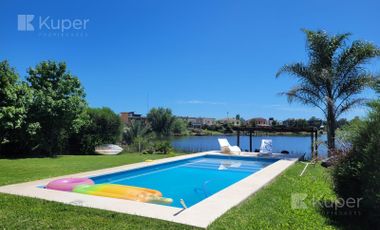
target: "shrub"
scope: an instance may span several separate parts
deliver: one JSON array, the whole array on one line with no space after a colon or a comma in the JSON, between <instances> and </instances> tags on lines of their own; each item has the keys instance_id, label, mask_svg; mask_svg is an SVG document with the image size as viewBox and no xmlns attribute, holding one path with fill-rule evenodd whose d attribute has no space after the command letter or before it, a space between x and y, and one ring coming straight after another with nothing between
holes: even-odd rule
<instances>
[{"instance_id":1,"label":"shrub","mask_svg":"<svg viewBox=\"0 0 380 230\"><path fill-rule=\"evenodd\" d=\"M143 153L146 154L151 154L155 153L162 154L167 154L173 151L173 148L170 142L168 141L157 141L149 146L149 147L145 149Z\"/></svg>"},{"instance_id":2,"label":"shrub","mask_svg":"<svg viewBox=\"0 0 380 230\"><path fill-rule=\"evenodd\" d=\"M119 116L110 109L105 107L101 108L91 108L87 109L86 114L88 116L88 120L87 124L82 127L79 133L73 135L70 140L69 147L69 152L74 153L72 152L89 153L93 153L96 146L103 144L110 144L119 142L121 138L122 124Z\"/></svg>"},{"instance_id":3,"label":"shrub","mask_svg":"<svg viewBox=\"0 0 380 230\"><path fill-rule=\"evenodd\" d=\"M338 196L346 199L351 197L356 198L364 198L360 204L360 209L363 213L362 216L367 219L364 221L369 223L374 227L380 227L380 141L380 102L375 102L371 104L372 111L369 114L368 118L364 121L359 123L355 123L354 128L351 129L352 133L349 137L351 139L352 147L348 154L342 157L335 167L333 172L334 184L334 188Z\"/></svg>"},{"instance_id":4,"label":"shrub","mask_svg":"<svg viewBox=\"0 0 380 230\"><path fill-rule=\"evenodd\" d=\"M168 141L159 141L154 144L154 147L155 153L167 154L171 152L173 149L171 143Z\"/></svg>"}]
</instances>

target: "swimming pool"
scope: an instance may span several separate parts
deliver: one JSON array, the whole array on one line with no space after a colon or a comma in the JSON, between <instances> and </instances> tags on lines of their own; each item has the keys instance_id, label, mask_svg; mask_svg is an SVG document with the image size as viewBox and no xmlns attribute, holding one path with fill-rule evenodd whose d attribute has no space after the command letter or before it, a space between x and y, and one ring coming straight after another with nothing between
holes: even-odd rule
<instances>
[{"instance_id":1,"label":"swimming pool","mask_svg":"<svg viewBox=\"0 0 380 230\"><path fill-rule=\"evenodd\" d=\"M5 193L42 199L72 205L111 211L153 218L204 228L233 207L239 204L265 186L298 160L297 158L276 155L266 156L245 155L237 156L224 155L216 151L210 151L183 155L151 161L137 163L73 174L10 185L0 186L0 193ZM100 185L111 183L115 183L108 186L117 186L124 183L128 185L150 188L161 191L165 197L171 198L175 201L171 206L142 202L137 202L133 200L119 199L105 196L82 194L83 193L61 191L52 189L43 189L46 185L52 181L66 178L90 178ZM184 199L188 207L184 209L179 203L179 199Z\"/></svg>"},{"instance_id":2,"label":"swimming pool","mask_svg":"<svg viewBox=\"0 0 380 230\"><path fill-rule=\"evenodd\" d=\"M183 199L188 208L199 202L250 175L277 161L276 159L246 158L230 156L219 156L207 155L205 156L172 162L125 171L98 176L90 177L96 184L117 184L141 187L153 189L160 191L164 197L172 198L173 202L171 206L183 208L179 200Z\"/></svg>"}]
</instances>

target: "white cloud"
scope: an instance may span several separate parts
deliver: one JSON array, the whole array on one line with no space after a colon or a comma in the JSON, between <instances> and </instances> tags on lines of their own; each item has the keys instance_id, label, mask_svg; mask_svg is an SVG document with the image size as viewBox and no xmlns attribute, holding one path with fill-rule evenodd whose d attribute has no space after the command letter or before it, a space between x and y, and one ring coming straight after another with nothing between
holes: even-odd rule
<instances>
[{"instance_id":1,"label":"white cloud","mask_svg":"<svg viewBox=\"0 0 380 230\"><path fill-rule=\"evenodd\" d=\"M213 105L226 105L226 103L222 102L207 101L199 100L190 100L186 101L178 101L178 104L198 104Z\"/></svg>"}]
</instances>

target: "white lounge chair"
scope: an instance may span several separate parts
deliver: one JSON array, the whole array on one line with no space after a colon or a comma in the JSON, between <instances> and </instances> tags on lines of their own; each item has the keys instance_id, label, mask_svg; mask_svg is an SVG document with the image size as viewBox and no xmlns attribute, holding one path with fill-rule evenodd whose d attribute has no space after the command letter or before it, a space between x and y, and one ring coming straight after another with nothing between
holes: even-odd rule
<instances>
[{"instance_id":1,"label":"white lounge chair","mask_svg":"<svg viewBox=\"0 0 380 230\"><path fill-rule=\"evenodd\" d=\"M263 139L261 142L260 150L260 154L272 154L272 140L270 139Z\"/></svg>"},{"instance_id":2,"label":"white lounge chair","mask_svg":"<svg viewBox=\"0 0 380 230\"><path fill-rule=\"evenodd\" d=\"M222 153L231 154L239 154L241 153L241 149L237 146L231 146L229 143L227 139L223 138L219 139L218 140L221 150Z\"/></svg>"}]
</instances>

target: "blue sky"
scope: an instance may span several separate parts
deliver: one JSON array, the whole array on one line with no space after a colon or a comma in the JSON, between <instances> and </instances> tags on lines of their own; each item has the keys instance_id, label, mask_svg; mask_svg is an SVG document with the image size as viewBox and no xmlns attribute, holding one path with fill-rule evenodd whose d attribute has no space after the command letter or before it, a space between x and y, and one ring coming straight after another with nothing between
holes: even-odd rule
<instances>
[{"instance_id":1,"label":"blue sky","mask_svg":"<svg viewBox=\"0 0 380 230\"><path fill-rule=\"evenodd\" d=\"M208 1L204 0L182 1L131 0L123 1L33 1L3 0L1 5L0 24L0 59L6 59L15 67L22 77L25 77L27 68L43 60L65 61L70 71L79 77L85 88L90 106L96 107L107 106L117 112L126 111L135 111L139 113L146 113L148 107L162 106L171 108L176 115L203 116L221 118L238 114L245 118L258 117L293 118L308 118L313 115L322 117L321 113L316 109L297 104L288 104L286 98L277 94L290 88L295 82L292 78L284 76L276 80L275 73L284 64L306 60L305 49L305 38L300 28L323 29L331 33L353 32L352 39L360 39L369 40L380 46L379 13L380 1L259 1ZM63 32L63 37L53 30L45 28L38 29L38 17L54 19L89 20L86 28L72 29ZM34 15L33 23L35 31L18 31L18 15ZM348 118L365 115L366 108L359 108L343 116ZM370 69L380 73L379 59L370 64ZM374 97L372 91L365 91L363 96Z\"/></svg>"}]
</instances>

